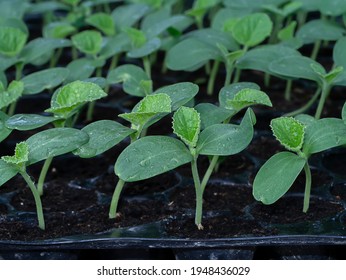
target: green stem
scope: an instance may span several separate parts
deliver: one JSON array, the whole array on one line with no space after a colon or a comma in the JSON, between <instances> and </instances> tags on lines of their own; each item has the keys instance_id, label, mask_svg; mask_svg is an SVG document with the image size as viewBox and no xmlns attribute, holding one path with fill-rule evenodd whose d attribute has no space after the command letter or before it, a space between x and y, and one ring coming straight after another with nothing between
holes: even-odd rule
<instances>
[{"instance_id":1,"label":"green stem","mask_svg":"<svg viewBox=\"0 0 346 280\"><path fill-rule=\"evenodd\" d=\"M22 77L23 67L24 69L24 64L21 62L15 64L15 80L20 81ZM8 111L8 115L11 116L15 113L16 108L17 104L17 101L15 101L9 106Z\"/></svg>"},{"instance_id":2,"label":"green stem","mask_svg":"<svg viewBox=\"0 0 346 280\"><path fill-rule=\"evenodd\" d=\"M88 107L86 117L86 122L88 122L92 121L94 112L94 108L95 108L96 101L91 101L88 105ZM102 67L98 67L96 70L96 76L98 77L102 77Z\"/></svg>"},{"instance_id":3,"label":"green stem","mask_svg":"<svg viewBox=\"0 0 346 280\"><path fill-rule=\"evenodd\" d=\"M219 68L220 64L220 61L216 60L215 60L212 68L208 83L207 92L208 95L212 95L213 91L214 91L214 87L217 73L218 73Z\"/></svg>"},{"instance_id":4,"label":"green stem","mask_svg":"<svg viewBox=\"0 0 346 280\"><path fill-rule=\"evenodd\" d=\"M195 223L198 228L198 229L202 230L203 228L202 223L202 219L203 199L203 191L201 187L200 178L198 173L197 164L197 157L194 157L194 158L191 163L191 166L194 183L195 187L196 199L195 220Z\"/></svg>"},{"instance_id":5,"label":"green stem","mask_svg":"<svg viewBox=\"0 0 346 280\"><path fill-rule=\"evenodd\" d=\"M37 185L37 189L40 196L42 196L44 191L43 188L46 177L48 171L50 166L53 159L53 157L48 157L45 161L40 173L39 179Z\"/></svg>"},{"instance_id":6,"label":"green stem","mask_svg":"<svg viewBox=\"0 0 346 280\"><path fill-rule=\"evenodd\" d=\"M285 100L289 101L291 100L291 96L292 84L293 80L289 79L288 81L287 79L286 85L284 97L285 97Z\"/></svg>"},{"instance_id":7,"label":"green stem","mask_svg":"<svg viewBox=\"0 0 346 280\"><path fill-rule=\"evenodd\" d=\"M325 82L324 83L322 87L322 93L320 97L319 103L316 111L315 116L316 119L320 119L323 109L325 102L329 94L331 88L330 85Z\"/></svg>"},{"instance_id":8,"label":"green stem","mask_svg":"<svg viewBox=\"0 0 346 280\"><path fill-rule=\"evenodd\" d=\"M119 54L115 55L112 57L110 65L108 71L109 72L116 68L118 64L119 58Z\"/></svg>"},{"instance_id":9,"label":"green stem","mask_svg":"<svg viewBox=\"0 0 346 280\"><path fill-rule=\"evenodd\" d=\"M32 181L30 177L25 170L21 170L23 171L20 171L21 176L22 176L28 185L34 197L35 202L38 221L38 225L43 231L45 228L45 222L44 220L43 211L41 199L37 189L35 186L34 182Z\"/></svg>"},{"instance_id":10,"label":"green stem","mask_svg":"<svg viewBox=\"0 0 346 280\"><path fill-rule=\"evenodd\" d=\"M76 47L72 46L71 53L72 51L72 60L77 60L78 58L78 51Z\"/></svg>"},{"instance_id":11,"label":"green stem","mask_svg":"<svg viewBox=\"0 0 346 280\"><path fill-rule=\"evenodd\" d=\"M268 41L269 44L273 44L277 42L277 36L281 28L282 24L284 18L280 15L275 15L274 23L274 27L271 33L271 35Z\"/></svg>"},{"instance_id":12,"label":"green stem","mask_svg":"<svg viewBox=\"0 0 346 280\"><path fill-rule=\"evenodd\" d=\"M299 11L297 15L298 27L297 29L299 30L305 23L307 18L307 12L303 11Z\"/></svg>"},{"instance_id":13,"label":"green stem","mask_svg":"<svg viewBox=\"0 0 346 280\"><path fill-rule=\"evenodd\" d=\"M313 97L302 107L296 110L286 114L283 116L289 116L287 117L294 116L295 116L299 114L303 113L309 109L315 102L318 98L321 92L321 88L319 87L316 91Z\"/></svg>"},{"instance_id":14,"label":"green stem","mask_svg":"<svg viewBox=\"0 0 346 280\"><path fill-rule=\"evenodd\" d=\"M12 102L8 108L8 113L7 111L8 116L13 116L16 108L17 102L18 101L14 101L13 104Z\"/></svg>"},{"instance_id":15,"label":"green stem","mask_svg":"<svg viewBox=\"0 0 346 280\"><path fill-rule=\"evenodd\" d=\"M316 60L317 56L321 46L322 41L320 40L319 40L315 42L310 58L314 60Z\"/></svg>"},{"instance_id":16,"label":"green stem","mask_svg":"<svg viewBox=\"0 0 346 280\"><path fill-rule=\"evenodd\" d=\"M225 79L224 86L230 85L231 81L231 77L233 73L233 69L235 68L227 66L227 63L226 65L226 75Z\"/></svg>"},{"instance_id":17,"label":"green stem","mask_svg":"<svg viewBox=\"0 0 346 280\"><path fill-rule=\"evenodd\" d=\"M151 65L150 60L148 56L144 56L146 57L143 57L143 63L144 69L146 73L150 80L151 78Z\"/></svg>"},{"instance_id":18,"label":"green stem","mask_svg":"<svg viewBox=\"0 0 346 280\"><path fill-rule=\"evenodd\" d=\"M269 88L268 87L270 86L270 82L271 76L269 73L265 73L264 76L264 81L265 87Z\"/></svg>"},{"instance_id":19,"label":"green stem","mask_svg":"<svg viewBox=\"0 0 346 280\"><path fill-rule=\"evenodd\" d=\"M306 162L304 166L305 175L306 179L305 188L304 199L303 212L305 213L308 211L309 207L310 198L311 190L311 181L312 183L311 176L311 171L309 167L308 162Z\"/></svg>"},{"instance_id":20,"label":"green stem","mask_svg":"<svg viewBox=\"0 0 346 280\"><path fill-rule=\"evenodd\" d=\"M235 74L233 81L233 83L238 83L240 79L241 71L241 69L239 68L237 68Z\"/></svg>"},{"instance_id":21,"label":"green stem","mask_svg":"<svg viewBox=\"0 0 346 280\"><path fill-rule=\"evenodd\" d=\"M204 191L212 173L213 173L213 171L218 162L219 157L218 155L214 155L211 160L208 168L202 180L201 187L202 192L204 192Z\"/></svg>"},{"instance_id":22,"label":"green stem","mask_svg":"<svg viewBox=\"0 0 346 280\"><path fill-rule=\"evenodd\" d=\"M51 58L49 66L49 68L52 68L56 66L58 61L60 58L62 54L63 49L61 48L59 48L53 55Z\"/></svg>"},{"instance_id":23,"label":"green stem","mask_svg":"<svg viewBox=\"0 0 346 280\"><path fill-rule=\"evenodd\" d=\"M118 182L115 188L112 198L109 213L109 218L112 219L116 218L118 204L120 196L120 195L125 184L125 183L126 182L119 178Z\"/></svg>"}]
</instances>

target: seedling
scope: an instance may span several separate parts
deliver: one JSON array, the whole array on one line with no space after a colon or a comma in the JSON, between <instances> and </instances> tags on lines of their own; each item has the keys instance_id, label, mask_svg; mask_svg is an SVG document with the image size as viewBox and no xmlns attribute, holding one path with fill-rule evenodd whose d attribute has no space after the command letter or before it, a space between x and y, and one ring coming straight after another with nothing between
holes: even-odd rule
<instances>
[{"instance_id":1,"label":"seedling","mask_svg":"<svg viewBox=\"0 0 346 280\"><path fill-rule=\"evenodd\" d=\"M194 1L192 9L187 11L186 13L189 15L194 17L196 24L199 29L202 29L203 27L203 20L205 16L211 8L215 7L220 1L221 0L197 0L195 1Z\"/></svg>"},{"instance_id":2,"label":"seedling","mask_svg":"<svg viewBox=\"0 0 346 280\"><path fill-rule=\"evenodd\" d=\"M303 169L304 169L306 181L304 197L303 212L308 212L311 189L311 173L308 160L312 154L324 151L337 146L345 145L346 141L346 127L344 123L341 119L331 118L316 120L312 117L306 115L302 115L297 118L302 120L302 122L291 117L282 117L272 120L271 127L275 138L289 151L281 152L273 156L261 167L256 176L253 185L253 194L256 200L260 201L265 204L273 204L287 192Z\"/></svg>"},{"instance_id":3,"label":"seedling","mask_svg":"<svg viewBox=\"0 0 346 280\"><path fill-rule=\"evenodd\" d=\"M214 118L215 123L208 125L204 124L204 130L201 132L202 123L200 114L196 109L182 106L174 113L173 120L173 131L182 141L176 139L164 136L150 136L144 137L134 142L123 151L119 157L115 165L115 172L122 181L129 182L143 180L166 172L186 163L190 162L196 191L196 210L195 223L199 229L203 229L202 222L202 209L203 193L213 169L219 156L227 156L236 154L245 149L250 142L253 136L253 127L255 120L254 115L251 109L247 110L240 125L226 124L217 123L216 119L222 121L229 118L236 112L255 103L254 97L268 101L267 96L263 93L259 91L248 89L240 91L227 101L228 106L233 107L226 113L221 109L223 113L217 115L221 118ZM197 159L199 155L203 155L214 156L201 184L198 172Z\"/></svg>"},{"instance_id":4,"label":"seedling","mask_svg":"<svg viewBox=\"0 0 346 280\"><path fill-rule=\"evenodd\" d=\"M14 156L5 156L1 157L0 162L1 177L0 180L0 186L18 174L20 174L26 182L34 196L38 221L38 225L41 229L45 230L45 223L43 213L42 204L39 191L27 171L27 167L30 165L54 156L65 154L74 150L88 141L88 136L87 134L76 129L68 128L58 128L54 129L49 129L36 134L32 136L24 142L21 142L16 145Z\"/></svg>"}]
</instances>

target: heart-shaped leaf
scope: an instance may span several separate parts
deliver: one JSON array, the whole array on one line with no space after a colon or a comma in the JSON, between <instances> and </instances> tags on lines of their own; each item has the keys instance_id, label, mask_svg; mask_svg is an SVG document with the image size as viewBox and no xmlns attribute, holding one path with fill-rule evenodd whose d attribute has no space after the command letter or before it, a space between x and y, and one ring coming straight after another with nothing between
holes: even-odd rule
<instances>
[{"instance_id":1,"label":"heart-shaped leaf","mask_svg":"<svg viewBox=\"0 0 346 280\"><path fill-rule=\"evenodd\" d=\"M61 39L65 38L70 35L76 32L77 30L74 26L67 22L59 21L61 22L53 22L46 25L45 25L43 29L43 33L45 38L52 38Z\"/></svg>"},{"instance_id":2,"label":"heart-shaped leaf","mask_svg":"<svg viewBox=\"0 0 346 280\"><path fill-rule=\"evenodd\" d=\"M235 83L224 87L220 90L219 97L219 99L220 107L227 108L228 106L228 101L234 99L234 98L236 94L244 89L249 89L260 90L260 88L257 84L249 82L238 82L240 83Z\"/></svg>"},{"instance_id":3,"label":"heart-shaped leaf","mask_svg":"<svg viewBox=\"0 0 346 280\"><path fill-rule=\"evenodd\" d=\"M0 54L11 57L15 56L19 54L23 48L26 42L27 38L27 34L17 28L6 26L0 26Z\"/></svg>"},{"instance_id":4,"label":"heart-shaped leaf","mask_svg":"<svg viewBox=\"0 0 346 280\"><path fill-rule=\"evenodd\" d=\"M101 49L102 45L102 40L103 40L100 32L92 30L86 30L72 36L71 39L73 44L77 49L83 53L93 55L95 55L99 53Z\"/></svg>"},{"instance_id":5,"label":"heart-shaped leaf","mask_svg":"<svg viewBox=\"0 0 346 280\"><path fill-rule=\"evenodd\" d=\"M22 96L24 88L23 82L14 80L14 81L11 82L8 87L7 90L4 90L0 91L0 109L6 107L11 104L17 100Z\"/></svg>"},{"instance_id":6,"label":"heart-shaped leaf","mask_svg":"<svg viewBox=\"0 0 346 280\"><path fill-rule=\"evenodd\" d=\"M115 35L115 24L113 19L112 16L109 15L105 13L94 13L86 19L86 22L90 25L98 29L108 36L112 36Z\"/></svg>"},{"instance_id":7,"label":"heart-shaped leaf","mask_svg":"<svg viewBox=\"0 0 346 280\"><path fill-rule=\"evenodd\" d=\"M245 88L236 93L233 99L230 99L226 101L227 105L226 109L232 109L238 112L239 111L247 107L255 105L263 105L267 106L272 107L272 104L269 97L265 92L255 89Z\"/></svg>"}]
</instances>

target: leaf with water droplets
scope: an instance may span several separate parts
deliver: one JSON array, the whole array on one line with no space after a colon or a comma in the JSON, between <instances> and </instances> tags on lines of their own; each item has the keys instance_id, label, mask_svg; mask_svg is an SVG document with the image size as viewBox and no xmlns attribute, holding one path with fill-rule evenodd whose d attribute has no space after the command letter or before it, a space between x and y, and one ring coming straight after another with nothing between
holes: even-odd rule
<instances>
[{"instance_id":1,"label":"leaf with water droplets","mask_svg":"<svg viewBox=\"0 0 346 280\"><path fill-rule=\"evenodd\" d=\"M303 158L296 155L290 152L281 152L271 157L262 167L261 167L254 180L253 187L253 194L256 200L260 201L265 204L271 204L275 202L280 198L287 192L294 182L302 170L306 162Z\"/></svg>"},{"instance_id":2,"label":"leaf with water droplets","mask_svg":"<svg viewBox=\"0 0 346 280\"><path fill-rule=\"evenodd\" d=\"M119 156L115 164L114 170L116 175L124 181L129 182L137 181L147 179L166 172L186 163L191 162L192 158L191 154L184 144L180 141L171 137L163 136L147 136L134 142L125 149Z\"/></svg>"},{"instance_id":3,"label":"leaf with water droplets","mask_svg":"<svg viewBox=\"0 0 346 280\"><path fill-rule=\"evenodd\" d=\"M88 142L80 147L75 151L73 153L83 158L93 157L106 151L113 147L130 135L135 131L124 126L117 122L109 120L101 120L92 123L84 127L82 131L88 134L89 138Z\"/></svg>"},{"instance_id":4,"label":"leaf with water droplets","mask_svg":"<svg viewBox=\"0 0 346 280\"><path fill-rule=\"evenodd\" d=\"M10 117L7 119L5 124L7 128L14 130L26 131L38 128L55 121L59 119L58 117L46 116L44 116L36 114L17 114Z\"/></svg>"},{"instance_id":5,"label":"leaf with water droplets","mask_svg":"<svg viewBox=\"0 0 346 280\"><path fill-rule=\"evenodd\" d=\"M241 90L235 94L234 98L226 101L227 105L226 109L233 109L237 111L237 112L247 107L255 105L263 105L267 106L272 107L272 104L268 96L265 92L255 89L246 88Z\"/></svg>"},{"instance_id":6,"label":"leaf with water droplets","mask_svg":"<svg viewBox=\"0 0 346 280\"><path fill-rule=\"evenodd\" d=\"M205 129L205 128L215 124L219 124L221 123L232 116L236 112L220 107L219 107L210 103L200 103L194 107L199 112L201 121L201 129Z\"/></svg>"},{"instance_id":7,"label":"leaf with water droplets","mask_svg":"<svg viewBox=\"0 0 346 280\"><path fill-rule=\"evenodd\" d=\"M307 127L305 131L305 138L303 148L303 152L308 155L320 152L332 148L344 145L346 144L346 126L343 121L343 120L335 118L326 118L317 120Z\"/></svg>"},{"instance_id":8,"label":"leaf with water droplets","mask_svg":"<svg viewBox=\"0 0 346 280\"><path fill-rule=\"evenodd\" d=\"M270 125L274 135L279 142L287 149L295 152L299 151L302 147L304 141L305 127L302 123L295 119L291 117L281 117L272 120Z\"/></svg>"},{"instance_id":9,"label":"leaf with water droplets","mask_svg":"<svg viewBox=\"0 0 346 280\"><path fill-rule=\"evenodd\" d=\"M173 130L176 135L184 142L190 147L195 147L197 143L200 130L201 122L200 115L196 109L182 106L177 110L173 116Z\"/></svg>"},{"instance_id":10,"label":"leaf with water droplets","mask_svg":"<svg viewBox=\"0 0 346 280\"><path fill-rule=\"evenodd\" d=\"M15 152L13 156L4 156L0 158L7 163L12 164L18 166L20 166L28 161L28 157L29 151L28 144L25 142L19 142L21 143L17 143L15 148Z\"/></svg>"},{"instance_id":11,"label":"leaf with water droplets","mask_svg":"<svg viewBox=\"0 0 346 280\"><path fill-rule=\"evenodd\" d=\"M89 137L87 133L73 128L53 128L51 129L45 130L34 135L27 139L26 142L29 147L29 164L33 164L49 157L53 157L64 154L68 153L77 149L89 141Z\"/></svg>"},{"instance_id":12,"label":"leaf with water droplets","mask_svg":"<svg viewBox=\"0 0 346 280\"><path fill-rule=\"evenodd\" d=\"M87 102L91 102L106 96L107 94L103 91L101 87L91 82L76 81L68 84L58 89L53 95L51 101L51 108L44 111L50 112L65 118L75 109L79 106Z\"/></svg>"},{"instance_id":13,"label":"leaf with water droplets","mask_svg":"<svg viewBox=\"0 0 346 280\"><path fill-rule=\"evenodd\" d=\"M23 82L19 81L12 81L9 85L7 89L7 90L0 92L0 109L6 107L16 101L22 96L24 88Z\"/></svg>"},{"instance_id":14,"label":"leaf with water droplets","mask_svg":"<svg viewBox=\"0 0 346 280\"><path fill-rule=\"evenodd\" d=\"M208 127L201 132L197 145L197 153L204 155L215 155L226 156L236 154L240 152L246 148L252 140L254 131L253 126L255 122L255 117L253 111L249 108L245 114L242 121L240 125L226 124L216 124Z\"/></svg>"}]
</instances>

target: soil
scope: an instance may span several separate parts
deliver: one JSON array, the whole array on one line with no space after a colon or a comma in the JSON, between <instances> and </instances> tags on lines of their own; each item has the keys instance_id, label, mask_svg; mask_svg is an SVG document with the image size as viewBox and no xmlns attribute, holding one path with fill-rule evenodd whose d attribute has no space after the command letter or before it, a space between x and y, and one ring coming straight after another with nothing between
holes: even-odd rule
<instances>
[{"instance_id":1,"label":"soil","mask_svg":"<svg viewBox=\"0 0 346 280\"><path fill-rule=\"evenodd\" d=\"M342 201L345 202L346 200L346 183L339 183L334 185L330 188L330 192L338 201Z\"/></svg>"},{"instance_id":2,"label":"soil","mask_svg":"<svg viewBox=\"0 0 346 280\"><path fill-rule=\"evenodd\" d=\"M334 173L337 176L341 177L345 177L346 156L344 150L337 150L339 151L334 150L334 151L330 153L323 156L322 163L325 168L330 172Z\"/></svg>"}]
</instances>

